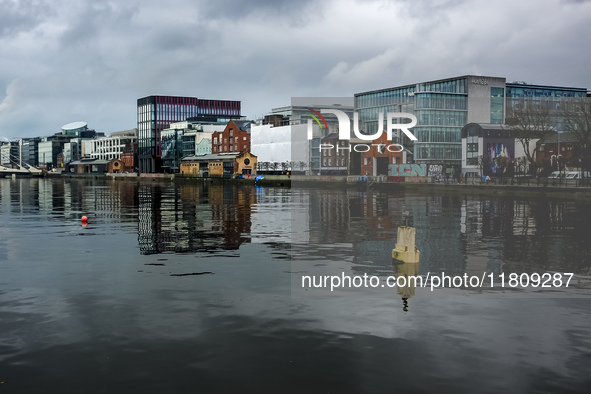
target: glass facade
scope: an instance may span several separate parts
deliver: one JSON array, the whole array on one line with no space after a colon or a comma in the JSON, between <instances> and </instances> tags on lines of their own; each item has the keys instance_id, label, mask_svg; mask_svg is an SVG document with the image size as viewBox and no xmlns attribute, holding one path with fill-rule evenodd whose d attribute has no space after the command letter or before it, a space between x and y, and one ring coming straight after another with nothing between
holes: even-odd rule
<instances>
[{"instance_id":1,"label":"glass facade","mask_svg":"<svg viewBox=\"0 0 591 394\"><path fill-rule=\"evenodd\" d=\"M587 91L583 88L577 88L557 87L534 85L515 83L507 83L506 85L508 98L540 97L552 97L556 98L575 97L586 97Z\"/></svg>"},{"instance_id":2,"label":"glass facade","mask_svg":"<svg viewBox=\"0 0 591 394\"><path fill-rule=\"evenodd\" d=\"M565 104L574 98L586 97L588 91L584 88L552 87L551 86L531 85L516 83L506 83L507 100L506 105L507 118L512 118L514 110L523 110L531 107L538 109L542 108L550 113L547 122L558 130L564 130L564 121L560 114L561 109Z\"/></svg>"},{"instance_id":3,"label":"glass facade","mask_svg":"<svg viewBox=\"0 0 591 394\"><path fill-rule=\"evenodd\" d=\"M22 140L21 153L22 161L27 164L37 168L38 164L38 145L41 138L31 138Z\"/></svg>"},{"instance_id":4,"label":"glass facade","mask_svg":"<svg viewBox=\"0 0 591 394\"><path fill-rule=\"evenodd\" d=\"M497 87L491 87L490 113L491 118L490 123L495 124L502 124L504 119L504 89Z\"/></svg>"},{"instance_id":5,"label":"glass facade","mask_svg":"<svg viewBox=\"0 0 591 394\"><path fill-rule=\"evenodd\" d=\"M162 145L161 132L175 122L185 121L189 118L209 116L227 119L240 119L241 101L219 100L209 100L190 97L160 96L150 96L137 100L138 141L139 171L149 173L160 172L162 165Z\"/></svg>"},{"instance_id":6,"label":"glass facade","mask_svg":"<svg viewBox=\"0 0 591 394\"><path fill-rule=\"evenodd\" d=\"M384 113L384 131L386 127L386 112L406 112L414 114L417 118L418 124L412 130L418 140L413 143L406 139L397 141L413 151L413 160L418 163L449 164L459 165L461 161L461 128L467 124L469 110L480 118L490 110L490 121L487 117L482 121L500 125L510 117L514 107L537 104L544 102L549 106L553 123L560 129L562 124L558 114L561 103L571 98L587 96L587 89L536 85L528 85L524 83L509 83L495 82L497 86L490 87L490 94L482 90L487 83L485 78L467 76L445 80L428 82L356 94L355 99L355 111L359 113L360 129L369 134L376 134L379 124L379 113ZM468 109L469 92L475 92Z\"/></svg>"},{"instance_id":7,"label":"glass facade","mask_svg":"<svg viewBox=\"0 0 591 394\"><path fill-rule=\"evenodd\" d=\"M399 141L407 148L412 148L415 162L430 162L435 163L450 162L459 164L461 159L461 130L467 121L468 85L466 77L451 80L422 83L384 90L359 94L355 95L355 109L359 112L360 128L370 135L377 132L379 124L379 112L384 113L384 131L386 127L386 113L391 112L405 112L415 114L418 122L413 131L418 140L411 144L410 140Z\"/></svg>"}]
</instances>

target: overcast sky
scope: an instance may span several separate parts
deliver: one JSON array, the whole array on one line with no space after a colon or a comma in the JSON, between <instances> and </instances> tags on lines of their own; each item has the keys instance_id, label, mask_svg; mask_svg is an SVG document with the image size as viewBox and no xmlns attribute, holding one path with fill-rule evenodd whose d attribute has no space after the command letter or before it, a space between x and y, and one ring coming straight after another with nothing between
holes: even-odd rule
<instances>
[{"instance_id":1,"label":"overcast sky","mask_svg":"<svg viewBox=\"0 0 591 394\"><path fill-rule=\"evenodd\" d=\"M587 1L545 0L515 1L463 0L342 0L336 1L240 0L94 1L80 0L0 0L0 139L53 134L68 122L87 121L92 128L109 133L136 127L136 99L150 95L196 96L200 98L242 100L242 114L254 119L268 113L271 108L288 105L292 96L350 96L358 92L466 74L497 76L533 83L591 88L591 22L591 3Z\"/></svg>"}]
</instances>

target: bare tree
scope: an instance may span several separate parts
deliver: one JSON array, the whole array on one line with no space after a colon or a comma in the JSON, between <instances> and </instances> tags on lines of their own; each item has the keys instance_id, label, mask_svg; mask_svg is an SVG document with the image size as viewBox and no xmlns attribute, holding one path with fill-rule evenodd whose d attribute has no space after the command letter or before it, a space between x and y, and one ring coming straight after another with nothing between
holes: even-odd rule
<instances>
[{"instance_id":1,"label":"bare tree","mask_svg":"<svg viewBox=\"0 0 591 394\"><path fill-rule=\"evenodd\" d=\"M564 130L572 134L576 139L579 145L575 151L582 168L588 172L591 167L591 99L583 97L579 98L572 98L563 103L561 117L564 123Z\"/></svg>"},{"instance_id":2,"label":"bare tree","mask_svg":"<svg viewBox=\"0 0 591 394\"><path fill-rule=\"evenodd\" d=\"M536 162L537 147L532 150L531 145L532 141L543 138L550 134L555 133L554 120L551 111L551 102L547 100L538 98L529 98L516 100L507 108L506 123L513 136L521 143L528 162L530 170L536 167Z\"/></svg>"}]
</instances>

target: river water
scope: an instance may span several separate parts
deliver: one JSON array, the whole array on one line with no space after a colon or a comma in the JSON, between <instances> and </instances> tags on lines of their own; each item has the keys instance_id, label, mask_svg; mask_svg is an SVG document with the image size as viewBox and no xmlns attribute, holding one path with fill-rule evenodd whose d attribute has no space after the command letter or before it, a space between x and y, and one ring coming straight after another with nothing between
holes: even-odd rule
<instances>
[{"instance_id":1,"label":"river water","mask_svg":"<svg viewBox=\"0 0 591 394\"><path fill-rule=\"evenodd\" d=\"M591 387L591 203L587 201L399 192L383 193L341 189L279 188L232 185L115 181L80 179L0 179L0 393L98 393L291 392L297 393L390 392L588 392ZM386 281L407 274L426 279L447 275L492 278L485 285L438 288L411 286L389 288ZM414 227L421 262L417 265L391 263L399 225ZM302 285L304 277L363 277L376 277L377 287L328 288ZM511 273L528 280L536 275L559 275L560 281L549 287L511 286L507 283ZM82 225L80 217L88 216L88 225ZM572 273L568 288L564 273ZM498 281L505 275L505 288Z\"/></svg>"}]
</instances>

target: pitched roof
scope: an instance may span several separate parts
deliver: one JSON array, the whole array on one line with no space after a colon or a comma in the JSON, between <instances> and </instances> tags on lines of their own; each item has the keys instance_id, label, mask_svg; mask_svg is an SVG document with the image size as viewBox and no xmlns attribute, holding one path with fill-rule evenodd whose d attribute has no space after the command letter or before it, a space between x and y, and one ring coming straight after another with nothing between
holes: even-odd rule
<instances>
[{"instance_id":1,"label":"pitched roof","mask_svg":"<svg viewBox=\"0 0 591 394\"><path fill-rule=\"evenodd\" d=\"M184 161L202 161L225 160L233 160L245 152L230 152L232 153L211 154L195 155L187 156L182 159Z\"/></svg>"}]
</instances>

